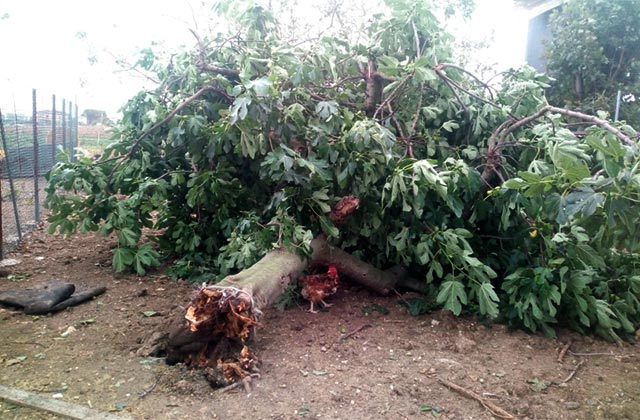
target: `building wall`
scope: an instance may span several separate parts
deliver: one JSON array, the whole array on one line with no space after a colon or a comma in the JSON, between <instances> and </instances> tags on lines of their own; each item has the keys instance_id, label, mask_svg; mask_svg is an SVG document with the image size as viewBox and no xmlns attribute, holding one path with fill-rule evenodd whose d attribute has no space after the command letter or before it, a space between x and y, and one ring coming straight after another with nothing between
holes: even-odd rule
<instances>
[{"instance_id":1,"label":"building wall","mask_svg":"<svg viewBox=\"0 0 640 420\"><path fill-rule=\"evenodd\" d=\"M526 63L530 65L540 72L545 72L547 68L547 61L545 57L545 44L552 38L548 28L551 13L559 7L561 7L562 1L558 0L548 1L538 5L531 12L533 17L529 20L526 53L525 56Z\"/></svg>"}]
</instances>

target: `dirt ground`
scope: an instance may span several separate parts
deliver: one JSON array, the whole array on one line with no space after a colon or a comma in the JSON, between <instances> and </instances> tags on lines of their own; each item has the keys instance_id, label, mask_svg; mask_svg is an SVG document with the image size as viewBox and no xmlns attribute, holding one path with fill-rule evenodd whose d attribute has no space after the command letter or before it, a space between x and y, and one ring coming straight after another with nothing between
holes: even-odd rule
<instances>
[{"instance_id":1,"label":"dirt ground","mask_svg":"<svg viewBox=\"0 0 640 420\"><path fill-rule=\"evenodd\" d=\"M640 348L629 344L617 345L563 331L556 339L509 330L501 325L484 325L471 318L454 318L441 311L418 317L410 317L398 296L382 297L346 282L331 300L335 305L325 312L313 314L297 307L282 312L267 310L263 328L259 330L253 346L262 361L261 375L249 393L239 389L224 393L212 389L198 373L187 371L181 366L168 366L160 359L137 357L136 352L142 340L184 309L195 286L170 280L160 271L141 278L131 274L114 274L110 267L112 240L95 235L79 235L68 239L48 235L40 228L10 256L22 262L0 278L0 290L21 288L52 279L71 281L80 289L104 285L108 292L94 300L51 316L29 316L8 308L0 308L0 385L22 389L134 419L285 419L308 418L341 419L483 419L500 418L475 400L444 386L440 379L455 383L522 419L640 419ZM0 402L0 419L52 420L60 417ZM557 361L560 350L571 341L570 349L561 363ZM341 336L359 330L343 341Z\"/></svg>"}]
</instances>

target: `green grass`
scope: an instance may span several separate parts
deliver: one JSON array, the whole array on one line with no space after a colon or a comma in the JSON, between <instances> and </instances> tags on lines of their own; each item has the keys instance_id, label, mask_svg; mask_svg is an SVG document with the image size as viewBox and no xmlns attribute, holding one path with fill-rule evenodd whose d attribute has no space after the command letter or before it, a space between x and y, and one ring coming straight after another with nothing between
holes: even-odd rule
<instances>
[{"instance_id":1,"label":"green grass","mask_svg":"<svg viewBox=\"0 0 640 420\"><path fill-rule=\"evenodd\" d=\"M108 136L102 137L80 136L78 139L78 147L85 150L91 154L101 154L106 146L112 142L111 138L107 137Z\"/></svg>"}]
</instances>

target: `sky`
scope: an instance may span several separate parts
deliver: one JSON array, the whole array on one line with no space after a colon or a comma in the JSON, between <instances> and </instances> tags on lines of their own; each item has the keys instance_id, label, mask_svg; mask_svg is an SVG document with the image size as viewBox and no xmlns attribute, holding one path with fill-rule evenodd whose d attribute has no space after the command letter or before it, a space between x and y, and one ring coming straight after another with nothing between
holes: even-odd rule
<instances>
[{"instance_id":1,"label":"sky","mask_svg":"<svg viewBox=\"0 0 640 420\"><path fill-rule=\"evenodd\" d=\"M17 111L30 112L31 88L37 89L39 100L49 104L52 93L78 104L81 113L86 108L106 110L110 116L117 117L117 110L146 83L143 79L116 66L113 57L126 57L133 61L137 51L154 43L161 43L170 50L193 45L193 37L188 30L196 25L211 1L199 0L111 0L107 1L85 0L0 0L0 97L0 106L6 112ZM478 59L488 64L497 64L496 71L523 64L526 38L526 19L523 13L514 8L511 0L476 0L477 8L473 21L452 28L457 37L475 40L493 39L493 46L482 53ZM90 57L97 57L97 62L90 62Z\"/></svg>"}]
</instances>

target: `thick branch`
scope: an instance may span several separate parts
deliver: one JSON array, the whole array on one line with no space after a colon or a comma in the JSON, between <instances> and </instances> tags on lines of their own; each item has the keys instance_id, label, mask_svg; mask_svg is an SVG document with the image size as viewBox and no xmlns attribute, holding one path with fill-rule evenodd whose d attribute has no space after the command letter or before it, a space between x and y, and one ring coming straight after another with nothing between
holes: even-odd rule
<instances>
[{"instance_id":1,"label":"thick branch","mask_svg":"<svg viewBox=\"0 0 640 420\"><path fill-rule=\"evenodd\" d=\"M239 72L234 69L229 69L222 67L207 64L203 63L197 63L197 67L202 70L208 72L222 75L234 81L239 81Z\"/></svg>"},{"instance_id":2,"label":"thick branch","mask_svg":"<svg viewBox=\"0 0 640 420\"><path fill-rule=\"evenodd\" d=\"M365 101L364 105L365 111L368 116L373 116L377 104L380 96L381 91L380 82L375 78L376 68L375 57L369 57L367 68L364 70L363 75L365 82Z\"/></svg>"},{"instance_id":3,"label":"thick branch","mask_svg":"<svg viewBox=\"0 0 640 420\"><path fill-rule=\"evenodd\" d=\"M270 252L254 265L242 271L237 274L228 276L214 286L220 288L230 287L243 290L251 294L253 298L255 307L260 310L264 309L273 303L289 284L292 281L297 279L307 267L309 262L298 255L287 251L283 249L279 249Z\"/></svg>"},{"instance_id":4,"label":"thick branch","mask_svg":"<svg viewBox=\"0 0 640 420\"><path fill-rule=\"evenodd\" d=\"M311 259L313 264L333 265L337 268L339 273L343 274L355 281L373 290L383 294L387 293L396 285L397 277L393 272L380 270L335 246L331 245L323 238L317 238L312 241L313 254Z\"/></svg>"},{"instance_id":5,"label":"thick branch","mask_svg":"<svg viewBox=\"0 0 640 420\"><path fill-rule=\"evenodd\" d=\"M619 129L613 126L607 121L594 116L562 108L555 107L550 105L546 107L548 111L553 112L574 118L576 118L593 123L608 131L617 137L623 143L628 146L635 146L636 142L634 141Z\"/></svg>"},{"instance_id":6,"label":"thick branch","mask_svg":"<svg viewBox=\"0 0 640 420\"><path fill-rule=\"evenodd\" d=\"M205 52L206 48L201 38L196 31L190 29L191 33L193 34L197 41L199 48L199 59L196 65L200 70L216 74L222 75L234 81L238 81L240 72L234 69L229 69L213 65L206 64L205 56Z\"/></svg>"},{"instance_id":7,"label":"thick branch","mask_svg":"<svg viewBox=\"0 0 640 420\"><path fill-rule=\"evenodd\" d=\"M547 105L531 115L517 120L510 119L502 123L492 134L488 141L488 148L485 157L487 162L481 176L485 186L489 186L491 178L499 169L502 156L500 150L503 146L508 135L520 128L544 116L549 112L555 113L589 122L600 127L614 135L624 144L628 146L635 146L637 143L619 129L613 126L607 121L594 116L562 108Z\"/></svg>"}]
</instances>

